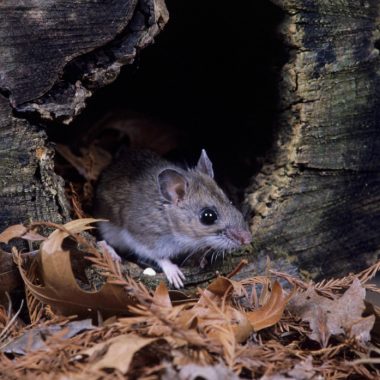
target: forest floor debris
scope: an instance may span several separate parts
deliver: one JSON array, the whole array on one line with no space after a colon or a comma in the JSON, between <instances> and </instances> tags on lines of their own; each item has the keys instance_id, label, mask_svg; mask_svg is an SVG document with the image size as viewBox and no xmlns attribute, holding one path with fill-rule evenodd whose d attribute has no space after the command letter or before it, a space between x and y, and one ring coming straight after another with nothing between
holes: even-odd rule
<instances>
[{"instance_id":1,"label":"forest floor debris","mask_svg":"<svg viewBox=\"0 0 380 380\"><path fill-rule=\"evenodd\" d=\"M40 249L32 255L28 252L21 252L14 247L11 252L0 254L7 260L11 257L16 263L24 285L29 322L21 317L22 305L12 305L10 299L0 306L0 366L2 379L89 379L159 379L253 379L272 380L295 379L380 379L380 309L364 300L367 291L380 293L380 289L369 282L380 269L380 262L357 274L318 283L307 282L288 274L269 270L267 274L235 281L233 275L216 277L205 290L200 288L190 296L177 291L171 292L163 282L153 291L122 273L119 263L83 234L96 220L88 218L75 220L64 225L49 223L34 223L29 226L11 226L0 234L0 242L8 243L17 238L32 242L42 241ZM83 289L70 260L70 251L69 247L75 247L75 255L98 270L104 278L104 284L100 289L93 287ZM51 227L55 230L47 237L40 227ZM75 244L65 245L68 240Z\"/></svg>"}]
</instances>

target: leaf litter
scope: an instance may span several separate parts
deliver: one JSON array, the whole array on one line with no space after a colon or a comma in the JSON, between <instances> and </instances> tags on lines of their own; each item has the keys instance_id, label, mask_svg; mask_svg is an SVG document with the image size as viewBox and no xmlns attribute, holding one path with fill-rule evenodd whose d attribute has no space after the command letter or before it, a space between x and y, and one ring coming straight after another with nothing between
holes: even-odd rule
<instances>
[{"instance_id":1,"label":"leaf litter","mask_svg":"<svg viewBox=\"0 0 380 380\"><path fill-rule=\"evenodd\" d=\"M20 316L21 307L13 306L11 301L0 307L0 366L2 379L27 379L37 377L51 379L121 378L136 379L233 379L237 378L270 380L287 379L351 379L361 378L376 379L380 378L379 308L365 302L366 291L380 292L375 286L367 283L380 270L380 262L357 274L318 283L306 282L285 273L271 271L265 276L256 276L237 282L233 278L240 266L227 277L218 276L204 289L199 288L191 297L177 291L170 291L163 282L153 291L122 272L119 262L83 233L91 228L96 219L84 218L61 225L43 222L26 226L18 225L10 227L0 234L0 242L9 243L12 239L41 240L42 244L36 254L21 253L14 246L11 252L1 252L1 259L11 256L16 264L24 284L30 323L24 323ZM73 253L80 260L98 270L104 280L101 287L85 288L78 279L70 257ZM39 231L40 227L55 228L48 237ZM66 244L69 239L73 244Z\"/></svg>"}]
</instances>

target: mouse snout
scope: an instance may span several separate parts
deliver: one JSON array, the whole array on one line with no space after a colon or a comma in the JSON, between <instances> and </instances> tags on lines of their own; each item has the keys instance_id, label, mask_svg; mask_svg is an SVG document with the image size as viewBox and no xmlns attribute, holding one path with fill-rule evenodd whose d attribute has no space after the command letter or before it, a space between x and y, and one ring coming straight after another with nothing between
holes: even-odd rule
<instances>
[{"instance_id":1,"label":"mouse snout","mask_svg":"<svg viewBox=\"0 0 380 380\"><path fill-rule=\"evenodd\" d=\"M251 243L252 239L252 235L251 234L248 230L233 228L227 228L226 231L226 235L232 240L243 245Z\"/></svg>"}]
</instances>

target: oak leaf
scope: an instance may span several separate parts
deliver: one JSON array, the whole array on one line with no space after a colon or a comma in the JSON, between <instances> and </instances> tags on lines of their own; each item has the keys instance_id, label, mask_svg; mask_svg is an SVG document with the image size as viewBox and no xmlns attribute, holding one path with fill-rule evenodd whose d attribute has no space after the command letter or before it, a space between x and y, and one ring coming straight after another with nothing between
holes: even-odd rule
<instances>
[{"instance_id":1,"label":"oak leaf","mask_svg":"<svg viewBox=\"0 0 380 380\"><path fill-rule=\"evenodd\" d=\"M375 316L372 315L363 319L362 314L365 309L364 301L366 292L358 278L355 278L352 284L342 296L337 295L332 299L318 295L315 289L311 287L304 292L296 294L292 299L289 305L289 310L304 321L309 322L310 328L309 338L320 343L322 347L326 347L331 335L344 335L355 338L366 344L370 338L370 333L375 321Z\"/></svg>"},{"instance_id":2,"label":"oak leaf","mask_svg":"<svg viewBox=\"0 0 380 380\"><path fill-rule=\"evenodd\" d=\"M20 273L26 286L33 296L45 304L50 305L57 314L66 315L78 315L82 316L95 315L99 310L105 318L117 314L128 314L127 306L137 302L126 291L123 286L107 282L98 290L88 291L83 289L79 286L74 274L70 258L70 252L62 249L63 240L71 234L75 234L92 228L89 224L98 221L94 219L88 218L86 219L74 220L64 225L64 230L58 229L51 233L47 239L42 245L36 259L39 264L39 272L43 285L37 284L30 280L30 276L22 266L20 259L18 263Z\"/></svg>"},{"instance_id":3,"label":"oak leaf","mask_svg":"<svg viewBox=\"0 0 380 380\"><path fill-rule=\"evenodd\" d=\"M48 346L46 343L47 339L52 336L57 335L62 339L67 339L72 337L83 331L95 328L92 324L91 319L86 319L84 320L68 322L63 326L57 324L46 326L38 326L26 331L20 336L19 336L0 348L1 352L23 355L27 353L43 349L48 350Z\"/></svg>"}]
</instances>

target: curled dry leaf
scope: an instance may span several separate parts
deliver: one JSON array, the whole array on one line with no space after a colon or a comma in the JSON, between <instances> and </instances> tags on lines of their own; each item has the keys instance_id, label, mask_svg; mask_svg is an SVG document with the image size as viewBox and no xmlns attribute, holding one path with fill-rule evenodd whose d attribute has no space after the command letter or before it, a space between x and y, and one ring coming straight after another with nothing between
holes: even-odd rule
<instances>
[{"instance_id":1,"label":"curled dry leaf","mask_svg":"<svg viewBox=\"0 0 380 380\"><path fill-rule=\"evenodd\" d=\"M95 371L103 369L117 369L123 374L127 373L131 362L135 353L153 342L158 340L158 338L144 338L132 333L130 334L124 334L110 339L104 342L99 343L92 347L79 353L88 356L91 363L89 369Z\"/></svg>"},{"instance_id":2,"label":"curled dry leaf","mask_svg":"<svg viewBox=\"0 0 380 380\"><path fill-rule=\"evenodd\" d=\"M21 224L17 224L9 227L4 230L0 235L0 242L3 243L8 244L9 241L15 238L19 238L23 236L28 231L26 227L25 226Z\"/></svg>"},{"instance_id":3,"label":"curled dry leaf","mask_svg":"<svg viewBox=\"0 0 380 380\"><path fill-rule=\"evenodd\" d=\"M288 294L290 295L285 294L280 284L276 280L272 286L272 290L268 300L263 306L256 310L246 313L247 317L255 331L258 331L271 326L275 324L280 320L282 316L286 306L293 294L293 293Z\"/></svg>"},{"instance_id":4,"label":"curled dry leaf","mask_svg":"<svg viewBox=\"0 0 380 380\"><path fill-rule=\"evenodd\" d=\"M157 286L156 290L155 290L153 298L155 302L154 303L155 305L159 305L162 307L170 308L172 307L172 303L170 298L168 289L164 283L160 282L159 286Z\"/></svg>"},{"instance_id":5,"label":"curled dry leaf","mask_svg":"<svg viewBox=\"0 0 380 380\"><path fill-rule=\"evenodd\" d=\"M361 284L359 279L355 278L352 284L342 296L335 296L331 299L318 295L312 286L304 292L298 293L294 296L289 305L289 310L304 321L309 322L311 330L309 337L314 340L320 343L322 347L326 347L331 335L344 335L358 339L363 343L367 343L370 337L370 332L375 322L375 316L373 315L363 319L362 314L365 309L364 298L365 300L365 289Z\"/></svg>"},{"instance_id":6,"label":"curled dry leaf","mask_svg":"<svg viewBox=\"0 0 380 380\"><path fill-rule=\"evenodd\" d=\"M3 243L8 244L10 240L17 238L21 238L25 240L32 241L41 241L46 239L45 237L30 229L21 224L17 224L9 227L3 231L0 235L0 242Z\"/></svg>"},{"instance_id":7,"label":"curled dry leaf","mask_svg":"<svg viewBox=\"0 0 380 380\"><path fill-rule=\"evenodd\" d=\"M94 315L96 311L100 311L102 315L106 317L117 314L128 314L127 309L128 305L134 304L136 300L129 296L123 286L107 282L99 291L86 291L81 288L75 278L71 264L70 256L70 252L62 249L63 240L70 234L76 234L82 231L92 228L89 224L95 222L95 219L88 218L70 222L64 225L62 230L60 229L55 230L42 245L37 258L39 265L39 271L43 285L33 283L22 266L20 257L18 263L21 275L29 291L39 300L43 303L51 306L57 314L66 315L79 315L83 316Z\"/></svg>"}]
</instances>

